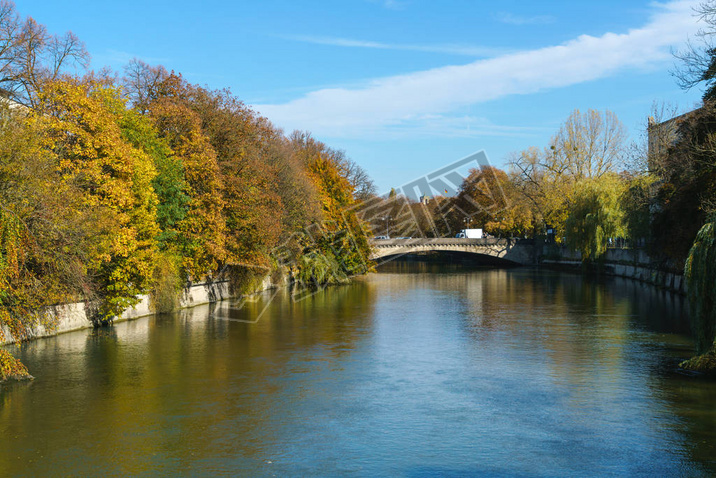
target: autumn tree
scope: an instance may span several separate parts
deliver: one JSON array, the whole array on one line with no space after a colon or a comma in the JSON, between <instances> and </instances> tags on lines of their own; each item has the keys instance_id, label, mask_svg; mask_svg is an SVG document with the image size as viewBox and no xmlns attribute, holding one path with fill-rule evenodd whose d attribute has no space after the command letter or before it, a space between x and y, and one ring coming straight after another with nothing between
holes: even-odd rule
<instances>
[{"instance_id":1,"label":"autumn tree","mask_svg":"<svg viewBox=\"0 0 716 478\"><path fill-rule=\"evenodd\" d=\"M557 229L559 236L563 232L570 206L578 185L584 180L598 179L607 174L617 172L623 164L626 134L625 129L614 113L608 111L601 113L592 109L585 113L575 110L568 118L551 141L549 146L543 150L531 148L514 155L510 163L514 174L515 184L531 204L538 220Z\"/></svg>"},{"instance_id":2,"label":"autumn tree","mask_svg":"<svg viewBox=\"0 0 716 478\"><path fill-rule=\"evenodd\" d=\"M188 107L194 110L201 122L202 128L216 153L223 185L224 215L227 227L226 244L228 253L227 264L269 268L269 253L277 244L280 237L283 212L281 197L276 189L277 172L273 158L277 151L274 146L282 141L282 136L266 119L257 115L227 91L212 91L185 84L188 98Z\"/></svg>"},{"instance_id":3,"label":"autumn tree","mask_svg":"<svg viewBox=\"0 0 716 478\"><path fill-rule=\"evenodd\" d=\"M98 238L99 246L86 265L98 285L96 293L100 299L97 321L104 322L138 302L137 295L147 292L151 286L157 251L156 238L159 232L156 217L157 198L151 184L157 172L150 157L143 151L124 140L120 124L125 112L125 102L120 98L118 89L89 80L64 79L46 84L39 98L40 106L33 114L33 122L43 129L46 146L57 155L59 168L65 182L77 183L83 192L83 200L87 205L102 208L110 230Z\"/></svg>"},{"instance_id":4,"label":"autumn tree","mask_svg":"<svg viewBox=\"0 0 716 478\"><path fill-rule=\"evenodd\" d=\"M282 197L277 188L279 170L284 167L286 154L285 141L279 130L275 129L266 119L255 114L227 90L211 90L189 84L179 75L168 73L161 67L152 67L135 59L125 70L124 86L128 96L137 110L156 117L158 108L180 109L195 119L195 128L205 139L213 157L209 168L214 171L221 186L213 194L222 196L215 204L224 220L222 245L223 255L214 265L255 267L263 274L268 267L270 252L280 239L283 216ZM170 132L162 120L158 125L160 130ZM169 118L163 112L162 118Z\"/></svg>"},{"instance_id":5,"label":"autumn tree","mask_svg":"<svg viewBox=\"0 0 716 478\"><path fill-rule=\"evenodd\" d=\"M166 141L172 150L174 158L183 169L185 186L182 191L188 198L183 205L182 217L176 224L176 245L183 259L183 267L190 278L198 280L217 271L227 258L226 243L226 223L223 213L224 201L222 195L223 185L215 152L201 127L201 120L193 111L184 104L170 96L157 99L151 106L149 114L154 123L160 137Z\"/></svg>"},{"instance_id":6,"label":"autumn tree","mask_svg":"<svg viewBox=\"0 0 716 478\"><path fill-rule=\"evenodd\" d=\"M550 150L543 151L533 147L518 153L514 154L510 163L512 170L511 175L514 186L523 196L529 205L533 213L537 227L551 226L558 231L557 238L564 234L564 225L568 212L569 201L573 194L575 185L575 180L563 170L554 167L553 161L554 156Z\"/></svg>"},{"instance_id":7,"label":"autumn tree","mask_svg":"<svg viewBox=\"0 0 716 478\"><path fill-rule=\"evenodd\" d=\"M366 197L374 191L374 185L363 169L348 159L343 152L328 149L321 143L295 132L289 140L266 119L252 111L227 90L211 90L186 83L179 75L167 72L164 68L151 66L134 59L125 70L123 84L126 95L137 110L155 117L157 105L173 104L175 108L182 108L192 112L199 121L199 128L214 152L221 182L221 213L225 221L224 237L225 257L223 264L238 267L256 268L262 273L271 266L272 251L278 246L290 248L299 256L304 247L296 239L295 233L312 224L324 224L326 220L326 199L333 196L321 194L318 178L322 175L310 169L316 165L315 158L328 154L332 166L324 171L344 179L352 200L358 197ZM160 133L168 129L157 122Z\"/></svg>"},{"instance_id":8,"label":"autumn tree","mask_svg":"<svg viewBox=\"0 0 716 478\"><path fill-rule=\"evenodd\" d=\"M502 193L505 199L505 207L488 220L484 225L485 231L493 235L505 237L522 237L530 235L534 232L534 213L527 199L515 185L513 178L505 174L501 178L501 187Z\"/></svg>"},{"instance_id":9,"label":"autumn tree","mask_svg":"<svg viewBox=\"0 0 716 478\"><path fill-rule=\"evenodd\" d=\"M11 111L5 105L3 113L12 118L0 128L0 341L8 340L21 341L29 337L33 329L40 321L43 307L58 302L70 296L69 277L63 277L64 268L70 269L79 265L68 256L52 256L52 252L59 253L69 245L60 243L63 235L74 233L66 222L68 214L63 208L73 199L60 188L56 191L53 185L61 179L54 167L55 158L41 147L40 138L35 129L25 124L23 117Z\"/></svg>"},{"instance_id":10,"label":"autumn tree","mask_svg":"<svg viewBox=\"0 0 716 478\"><path fill-rule=\"evenodd\" d=\"M284 219L284 230L289 231L298 231L321 220L321 204L315 184L309 176L305 166L304 159L292 143L293 140L284 140L280 146L284 151L278 155L285 160L276 162L276 170L279 183L278 191L281 195L285 210Z\"/></svg>"},{"instance_id":11,"label":"autumn tree","mask_svg":"<svg viewBox=\"0 0 716 478\"><path fill-rule=\"evenodd\" d=\"M73 301L92 290L85 266L88 257L96 244L93 237L100 232L100 211L83 203L81 191L76 184L64 181L57 168L57 157L44 148L41 129L28 122L22 112L5 108L3 115L10 120L0 125L0 342L5 340L22 341L28 338L37 325L41 324L52 327L54 318L47 306Z\"/></svg>"},{"instance_id":12,"label":"autumn tree","mask_svg":"<svg viewBox=\"0 0 716 478\"><path fill-rule=\"evenodd\" d=\"M355 188L349 179L349 171L344 157L307 135L301 133L292 135L292 146L303 163L311 180L316 188L322 211L321 222L304 229L302 242L303 250L298 262L299 268L299 276L304 283L320 284L324 282L334 282L344 280L350 276L367 272L371 267L369 259L370 249L367 241L368 229L357 216L355 212Z\"/></svg>"},{"instance_id":13,"label":"autumn tree","mask_svg":"<svg viewBox=\"0 0 716 478\"><path fill-rule=\"evenodd\" d=\"M463 181L455 198L449 198L444 206L448 208L445 218L449 226L450 232L456 231L468 227L479 227L494 235L522 235L531 228L532 218L531 212L524 202L524 198L515 188L511 180L503 170L490 166L485 166L480 168L472 169Z\"/></svg>"}]
</instances>

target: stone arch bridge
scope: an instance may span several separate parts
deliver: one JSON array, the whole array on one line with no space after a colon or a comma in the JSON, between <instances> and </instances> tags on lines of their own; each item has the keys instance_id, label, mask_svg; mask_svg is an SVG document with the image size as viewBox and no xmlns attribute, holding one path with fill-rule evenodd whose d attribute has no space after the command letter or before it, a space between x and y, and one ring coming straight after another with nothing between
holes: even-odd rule
<instances>
[{"instance_id":1,"label":"stone arch bridge","mask_svg":"<svg viewBox=\"0 0 716 478\"><path fill-rule=\"evenodd\" d=\"M399 256L409 254L418 254L432 252L445 252L473 254L480 256L487 256L521 265L535 264L535 249L533 240L487 238L479 239L453 238L433 238L425 239L421 238L411 239L382 239L370 241L372 252L370 259L378 261L389 260L393 256Z\"/></svg>"}]
</instances>

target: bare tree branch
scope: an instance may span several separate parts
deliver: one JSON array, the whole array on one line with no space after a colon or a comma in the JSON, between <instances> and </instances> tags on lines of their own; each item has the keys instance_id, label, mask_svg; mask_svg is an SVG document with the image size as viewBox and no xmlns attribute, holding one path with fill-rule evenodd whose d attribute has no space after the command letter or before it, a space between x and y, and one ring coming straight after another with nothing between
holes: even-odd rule
<instances>
[{"instance_id":1,"label":"bare tree branch","mask_svg":"<svg viewBox=\"0 0 716 478\"><path fill-rule=\"evenodd\" d=\"M30 106L35 106L37 94L43 83L57 78L65 69L73 67L86 68L89 64L89 56L83 43L73 34L69 32L62 36L50 34L45 27L29 17L23 20L17 14L13 3L8 0L0 0L0 88L5 96L16 102Z\"/></svg>"}]
</instances>

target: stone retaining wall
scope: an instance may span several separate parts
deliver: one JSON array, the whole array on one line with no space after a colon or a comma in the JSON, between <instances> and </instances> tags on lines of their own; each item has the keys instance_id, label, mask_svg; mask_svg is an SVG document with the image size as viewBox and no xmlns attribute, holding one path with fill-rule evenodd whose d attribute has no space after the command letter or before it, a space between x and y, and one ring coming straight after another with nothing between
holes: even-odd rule
<instances>
[{"instance_id":1,"label":"stone retaining wall","mask_svg":"<svg viewBox=\"0 0 716 478\"><path fill-rule=\"evenodd\" d=\"M91 328L92 324L86 312L84 303L74 303L54 307L55 313L58 317L57 326L49 330L42 326L37 326L32 338L35 339L83 329ZM180 303L180 308L187 308L231 298L228 281L219 281L221 282L194 284L184 289ZM139 303L123 312L121 316L115 318L115 322L129 320L154 314L149 295L141 295ZM257 292L275 287L270 278L266 277ZM0 342L0 346L12 344L14 340L9 340L5 342ZM9 338L10 334L6 332L5 336Z\"/></svg>"},{"instance_id":2,"label":"stone retaining wall","mask_svg":"<svg viewBox=\"0 0 716 478\"><path fill-rule=\"evenodd\" d=\"M605 263L602 272L611 275L638 280L677 293L686 294L686 285L683 274L671 272L652 260L645 251L638 249L608 249L604 257ZM582 267L580 252L572 251L566 248L560 248L559 258L543 259L539 262L546 266L572 269L576 270ZM551 254L546 257L553 257L554 249Z\"/></svg>"}]
</instances>

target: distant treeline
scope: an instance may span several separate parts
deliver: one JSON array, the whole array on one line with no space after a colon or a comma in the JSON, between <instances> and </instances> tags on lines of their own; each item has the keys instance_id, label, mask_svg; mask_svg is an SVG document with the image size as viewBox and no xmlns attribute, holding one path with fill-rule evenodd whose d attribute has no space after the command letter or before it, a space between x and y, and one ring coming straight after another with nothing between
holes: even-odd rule
<instances>
[{"instance_id":1,"label":"distant treeline","mask_svg":"<svg viewBox=\"0 0 716 478\"><path fill-rule=\"evenodd\" d=\"M681 271L698 231L716 208L716 146L714 142L716 106L708 101L702 107L671 122L660 123L656 118L649 129L650 145L629 142L625 128L613 112L573 111L545 147L532 147L510 154L507 171L485 164L470 170L454 194L425 197L422 203L411 201L399 193L381 199L374 198L373 231L375 235L438 237L453 236L463 228L481 228L492 236L539 238L580 251L585 262L599 263L608 246L617 245L646 248L653 258L668 268ZM663 110L654 113L657 118L669 119L673 114Z\"/></svg>"}]
</instances>

